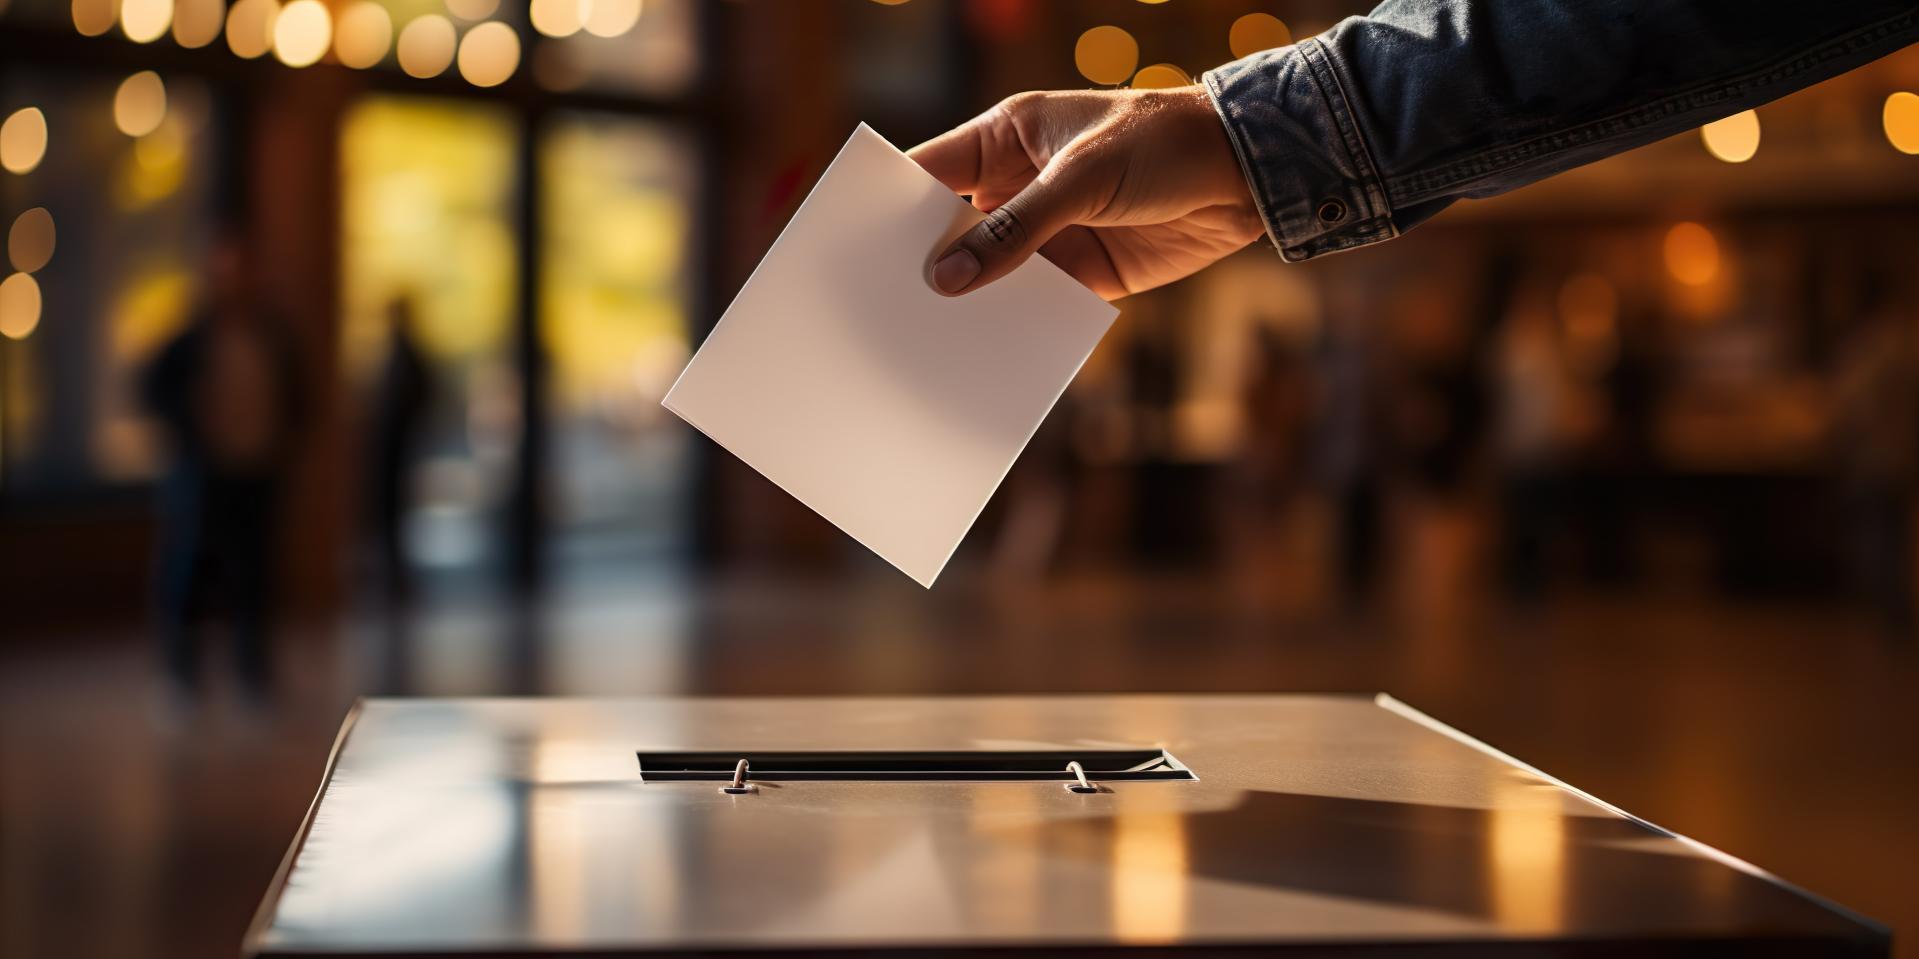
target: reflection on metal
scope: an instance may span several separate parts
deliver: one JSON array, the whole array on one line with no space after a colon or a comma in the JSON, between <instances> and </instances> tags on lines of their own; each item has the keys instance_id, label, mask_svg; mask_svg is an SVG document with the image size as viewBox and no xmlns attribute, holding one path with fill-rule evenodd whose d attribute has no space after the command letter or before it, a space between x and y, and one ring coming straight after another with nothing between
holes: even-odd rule
<instances>
[{"instance_id":1,"label":"reflection on metal","mask_svg":"<svg viewBox=\"0 0 1919 959\"><path fill-rule=\"evenodd\" d=\"M1488 837L1491 864L1492 899L1498 921L1515 932L1552 930L1563 922L1565 818L1562 806L1563 792L1518 772L1502 786L1502 807L1493 812Z\"/></svg>"},{"instance_id":2,"label":"reflection on metal","mask_svg":"<svg viewBox=\"0 0 1919 959\"><path fill-rule=\"evenodd\" d=\"M1582 956L1719 953L1790 942L1793 955L1884 956L1887 932L1714 852L1621 814L1394 703L1352 696L1037 699L571 700L372 700L356 708L310 814L245 943L249 956L753 954L1029 954L1149 946L1195 957L1262 952L1369 955L1429 944L1448 954L1576 951ZM993 746L1068 755L1036 779L987 781L768 779L761 762L801 756L898 758L908 744L935 756L994 756ZM1071 761L1096 785L1100 753L1128 740L1157 743L1208 773L1203 780L1136 782L1083 795L1064 792ZM691 789L642 781L632 756L697 756L736 743L753 743ZM763 787L748 802L715 793L734 784Z\"/></svg>"},{"instance_id":3,"label":"reflection on metal","mask_svg":"<svg viewBox=\"0 0 1919 959\"><path fill-rule=\"evenodd\" d=\"M1112 908L1114 937L1128 944L1172 943L1187 929L1190 865L1187 854L1188 841L1184 817L1169 811L1131 807L1139 804L1141 793L1135 790L1121 796L1113 847Z\"/></svg>"}]
</instances>

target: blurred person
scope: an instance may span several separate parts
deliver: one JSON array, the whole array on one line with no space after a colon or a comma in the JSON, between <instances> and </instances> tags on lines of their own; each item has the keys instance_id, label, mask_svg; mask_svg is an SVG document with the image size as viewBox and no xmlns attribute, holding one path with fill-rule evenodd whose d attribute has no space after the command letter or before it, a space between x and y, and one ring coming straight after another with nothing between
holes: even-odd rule
<instances>
[{"instance_id":1,"label":"blurred person","mask_svg":"<svg viewBox=\"0 0 1919 959\"><path fill-rule=\"evenodd\" d=\"M1367 16L1350 18L1317 37L1246 57L1205 73L1202 85L1178 89L1034 92L1013 96L973 120L909 151L924 168L988 215L933 258L930 280L943 294L959 295L996 281L1037 251L1109 300L1185 277L1267 234L1284 259L1295 261L1391 239L1460 199L1491 196L1764 103L1903 48L1919 38L1919 10L1908 0L1864 0L1819 6L1780 2L1625 0L1389 0Z\"/></svg>"},{"instance_id":2,"label":"blurred person","mask_svg":"<svg viewBox=\"0 0 1919 959\"><path fill-rule=\"evenodd\" d=\"M388 304L389 333L387 353L378 375L367 442L369 518L378 576L386 602L395 607L411 605L415 582L405 548L404 531L411 474L419 455L424 422L433 394L432 371L420 345L417 330L417 304L411 296L399 296Z\"/></svg>"},{"instance_id":3,"label":"blurred person","mask_svg":"<svg viewBox=\"0 0 1919 959\"><path fill-rule=\"evenodd\" d=\"M206 260L204 304L180 335L163 347L141 380L143 398L171 441L172 461L160 487L160 553L156 575L161 637L168 675L182 704L195 696L199 687L199 641L194 621L217 597L231 620L235 661L243 693L257 705L268 701L271 685L272 591L280 488L288 468L300 418L302 394L297 363L285 329L262 313L242 238L230 232L217 238Z\"/></svg>"}]
</instances>

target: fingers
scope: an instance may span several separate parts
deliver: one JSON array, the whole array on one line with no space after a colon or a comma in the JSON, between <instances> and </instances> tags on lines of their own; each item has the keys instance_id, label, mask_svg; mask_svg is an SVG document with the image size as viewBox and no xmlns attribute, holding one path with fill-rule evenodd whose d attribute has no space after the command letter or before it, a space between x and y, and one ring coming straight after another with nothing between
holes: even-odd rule
<instances>
[{"instance_id":1,"label":"fingers","mask_svg":"<svg viewBox=\"0 0 1919 959\"><path fill-rule=\"evenodd\" d=\"M916 161L931 175L955 193L968 194L975 193L981 180L982 156L980 124L977 119L906 151L908 157Z\"/></svg>"},{"instance_id":2,"label":"fingers","mask_svg":"<svg viewBox=\"0 0 1919 959\"><path fill-rule=\"evenodd\" d=\"M1011 272L1047 242L1082 216L1090 205L1079 186L1083 179L1056 165L1040 175L1007 202L990 211L982 221L958 239L936 258L930 277L935 288L945 295L960 295L990 283Z\"/></svg>"}]
</instances>

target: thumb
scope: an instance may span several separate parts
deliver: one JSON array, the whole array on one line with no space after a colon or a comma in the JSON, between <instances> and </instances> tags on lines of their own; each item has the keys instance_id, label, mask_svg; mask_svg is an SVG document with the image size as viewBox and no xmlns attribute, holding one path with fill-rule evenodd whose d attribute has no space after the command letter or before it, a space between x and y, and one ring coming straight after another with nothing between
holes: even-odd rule
<instances>
[{"instance_id":1,"label":"thumb","mask_svg":"<svg viewBox=\"0 0 1919 959\"><path fill-rule=\"evenodd\" d=\"M930 273L934 288L947 296L960 295L993 282L1017 268L1050 239L1075 221L1080 204L1074 196L1070 178L1042 174L1012 199L993 210L937 257Z\"/></svg>"}]
</instances>

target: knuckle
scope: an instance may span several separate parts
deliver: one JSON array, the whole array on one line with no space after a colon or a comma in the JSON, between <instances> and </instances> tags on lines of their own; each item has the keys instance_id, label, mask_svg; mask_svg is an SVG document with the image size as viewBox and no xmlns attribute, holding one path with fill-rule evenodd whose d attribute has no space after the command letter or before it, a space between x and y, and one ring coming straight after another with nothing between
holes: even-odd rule
<instances>
[{"instance_id":1,"label":"knuckle","mask_svg":"<svg viewBox=\"0 0 1919 959\"><path fill-rule=\"evenodd\" d=\"M983 249L1013 249L1023 246L1029 233L1017 211L1008 206L1002 206L988 213L983 221L976 226L973 231L975 242Z\"/></svg>"},{"instance_id":2,"label":"knuckle","mask_svg":"<svg viewBox=\"0 0 1919 959\"><path fill-rule=\"evenodd\" d=\"M1004 98L997 106L998 111L1012 117L1018 117L1028 114L1045 99L1046 94L1039 91L1024 91Z\"/></svg>"}]
</instances>

